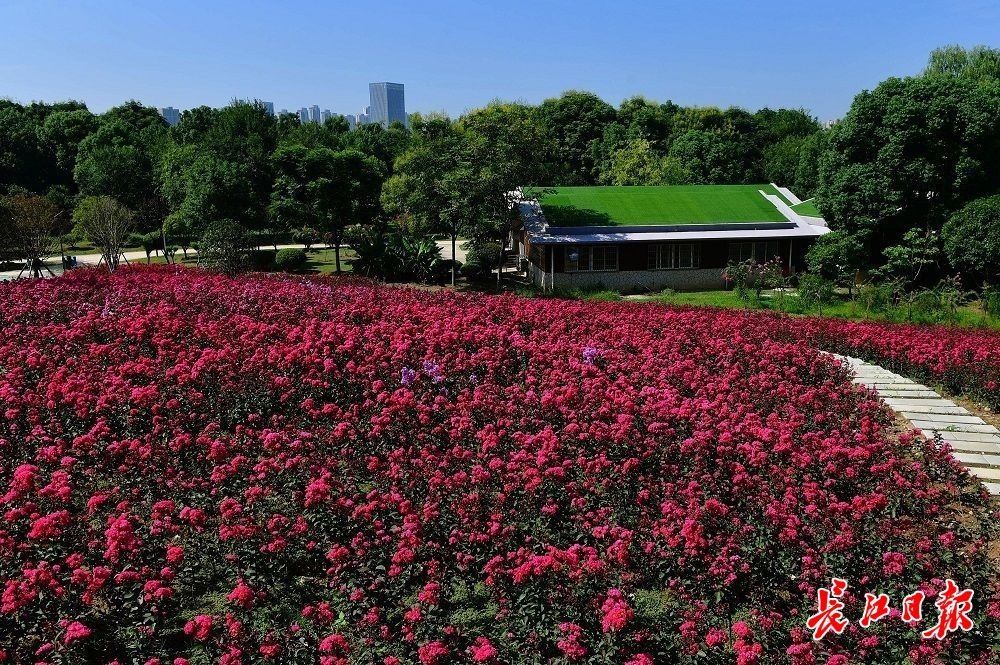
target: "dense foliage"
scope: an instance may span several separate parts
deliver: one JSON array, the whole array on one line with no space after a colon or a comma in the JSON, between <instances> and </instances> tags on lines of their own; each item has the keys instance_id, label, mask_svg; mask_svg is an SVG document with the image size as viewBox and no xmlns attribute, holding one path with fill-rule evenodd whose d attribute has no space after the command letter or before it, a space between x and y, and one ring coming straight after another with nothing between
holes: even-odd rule
<instances>
[{"instance_id":1,"label":"dense foliage","mask_svg":"<svg viewBox=\"0 0 1000 665\"><path fill-rule=\"evenodd\" d=\"M0 284L0 399L0 500L5 514L0 530L0 659L16 662L248 662L325 663L567 662L814 663L986 662L999 639L1000 597L987 558L987 498L935 444L889 434L890 416L872 395L852 386L845 370L798 338L846 349L853 345L941 376L997 376L1000 348L996 335L814 320L801 329L778 317L745 312L454 295L346 282L257 275L234 278L166 267L79 272L58 280ZM865 630L857 626L864 592L886 592L895 604L918 587L928 594L925 623L946 577L975 590L974 630L928 641L894 615ZM849 580L846 612L852 623L843 635L812 642L804 623L832 575Z\"/></svg>"}]
</instances>

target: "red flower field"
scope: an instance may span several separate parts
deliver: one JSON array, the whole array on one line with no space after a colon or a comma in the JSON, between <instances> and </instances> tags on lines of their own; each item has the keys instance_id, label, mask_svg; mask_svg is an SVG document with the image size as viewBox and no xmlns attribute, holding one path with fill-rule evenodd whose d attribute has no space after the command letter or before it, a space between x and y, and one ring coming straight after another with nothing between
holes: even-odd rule
<instances>
[{"instance_id":1,"label":"red flower field","mask_svg":"<svg viewBox=\"0 0 1000 665\"><path fill-rule=\"evenodd\" d=\"M890 413L815 346L863 355L997 404L1000 344L995 334L770 316L756 313L453 295L342 281L250 276L232 279L187 269L84 270L60 279L0 285L0 661L50 663L423 663L813 663L988 662L1000 637L1000 593L989 557L996 527L986 494L934 444L895 432ZM938 617L933 603L949 578L974 591L973 628L939 640L920 637ZM806 624L831 577L846 579L846 631L815 642ZM865 593L889 595L891 615L862 629ZM918 589L927 594L922 624L900 621L901 599Z\"/></svg>"}]
</instances>

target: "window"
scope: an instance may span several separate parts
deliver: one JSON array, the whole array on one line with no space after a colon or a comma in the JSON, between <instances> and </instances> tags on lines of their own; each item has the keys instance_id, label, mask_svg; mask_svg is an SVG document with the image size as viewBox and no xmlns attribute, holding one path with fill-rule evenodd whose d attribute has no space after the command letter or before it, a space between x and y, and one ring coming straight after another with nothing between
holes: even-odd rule
<instances>
[{"instance_id":1,"label":"window","mask_svg":"<svg viewBox=\"0 0 1000 665\"><path fill-rule=\"evenodd\" d=\"M565 272L571 272L618 271L618 246L610 246L598 245L593 246L567 247L565 251Z\"/></svg>"},{"instance_id":2,"label":"window","mask_svg":"<svg viewBox=\"0 0 1000 665\"><path fill-rule=\"evenodd\" d=\"M750 260L754 260L760 264L773 259L779 257L779 244L777 240L769 241L757 241L735 242L729 244L729 255L730 261L739 262Z\"/></svg>"},{"instance_id":3,"label":"window","mask_svg":"<svg viewBox=\"0 0 1000 665\"><path fill-rule=\"evenodd\" d=\"M650 245L648 252L648 269L652 270L671 269L690 269L700 267L700 245L692 243L668 244Z\"/></svg>"}]
</instances>

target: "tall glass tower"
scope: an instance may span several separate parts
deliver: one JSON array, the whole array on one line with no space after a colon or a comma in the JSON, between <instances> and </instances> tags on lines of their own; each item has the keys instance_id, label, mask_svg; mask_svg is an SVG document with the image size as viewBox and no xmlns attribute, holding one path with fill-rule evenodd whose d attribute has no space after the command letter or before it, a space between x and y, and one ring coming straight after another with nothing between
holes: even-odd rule
<instances>
[{"instance_id":1,"label":"tall glass tower","mask_svg":"<svg viewBox=\"0 0 1000 665\"><path fill-rule=\"evenodd\" d=\"M384 128L393 122L398 121L408 127L408 118L405 110L404 95L404 85L400 83L380 82L369 84L370 98L370 111L369 122L382 124Z\"/></svg>"}]
</instances>

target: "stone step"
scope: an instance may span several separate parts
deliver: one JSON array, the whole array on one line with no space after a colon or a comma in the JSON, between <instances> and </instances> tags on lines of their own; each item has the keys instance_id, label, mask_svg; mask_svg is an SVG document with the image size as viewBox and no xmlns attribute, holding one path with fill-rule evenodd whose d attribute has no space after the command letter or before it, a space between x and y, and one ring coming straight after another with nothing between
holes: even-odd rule
<instances>
[{"instance_id":1,"label":"stone step","mask_svg":"<svg viewBox=\"0 0 1000 665\"><path fill-rule=\"evenodd\" d=\"M949 400L943 399L938 396L934 398L902 398L888 397L883 400L891 407L921 406L932 407L944 407L948 408L956 406Z\"/></svg>"},{"instance_id":2,"label":"stone step","mask_svg":"<svg viewBox=\"0 0 1000 665\"><path fill-rule=\"evenodd\" d=\"M922 421L954 425L983 425L987 424L981 418L967 414L943 413L912 411L909 409L904 409L897 412L912 421Z\"/></svg>"},{"instance_id":3,"label":"stone step","mask_svg":"<svg viewBox=\"0 0 1000 665\"><path fill-rule=\"evenodd\" d=\"M912 390L879 389L879 393L881 397L896 397L913 399L921 397L932 398L936 398L940 397L933 391L927 389L918 391Z\"/></svg>"},{"instance_id":4,"label":"stone step","mask_svg":"<svg viewBox=\"0 0 1000 665\"><path fill-rule=\"evenodd\" d=\"M983 423L978 424L958 423L953 423L931 419L931 416L927 416L927 419L915 419L911 420L913 426L922 430L931 430L940 431L944 434L955 432L985 433L998 434L1000 431L996 427Z\"/></svg>"},{"instance_id":5,"label":"stone step","mask_svg":"<svg viewBox=\"0 0 1000 665\"><path fill-rule=\"evenodd\" d=\"M951 452L952 456L966 465L972 470L975 468L989 468L1000 469L1000 456L980 453L962 452Z\"/></svg>"},{"instance_id":6,"label":"stone step","mask_svg":"<svg viewBox=\"0 0 1000 665\"><path fill-rule=\"evenodd\" d=\"M996 482L1000 481L1000 468L973 466L969 466L968 469L971 475L981 479L988 480L992 482Z\"/></svg>"},{"instance_id":7,"label":"stone step","mask_svg":"<svg viewBox=\"0 0 1000 665\"><path fill-rule=\"evenodd\" d=\"M997 435L988 433L970 432L939 431L928 428L921 428L922 433L929 439L934 438L934 433L940 433L942 438L947 441L952 442L958 441L994 443L1000 444L1000 439Z\"/></svg>"},{"instance_id":8,"label":"stone step","mask_svg":"<svg viewBox=\"0 0 1000 665\"><path fill-rule=\"evenodd\" d=\"M977 453L988 453L1000 455L1000 441L996 442L977 442L956 440L948 442L954 450L962 452Z\"/></svg>"},{"instance_id":9,"label":"stone step","mask_svg":"<svg viewBox=\"0 0 1000 665\"><path fill-rule=\"evenodd\" d=\"M983 484L992 495L1000 495L1000 483L988 482L984 482Z\"/></svg>"},{"instance_id":10,"label":"stone step","mask_svg":"<svg viewBox=\"0 0 1000 665\"><path fill-rule=\"evenodd\" d=\"M896 382L894 383L875 383L871 385L878 390L915 391L929 391L929 388L920 384L909 382Z\"/></svg>"},{"instance_id":11,"label":"stone step","mask_svg":"<svg viewBox=\"0 0 1000 665\"><path fill-rule=\"evenodd\" d=\"M967 416L971 415L967 410L962 407L956 406L946 406L920 405L916 404L912 405L900 405L897 407L890 404L894 411L909 418L909 414L914 414L918 417L923 414Z\"/></svg>"}]
</instances>

